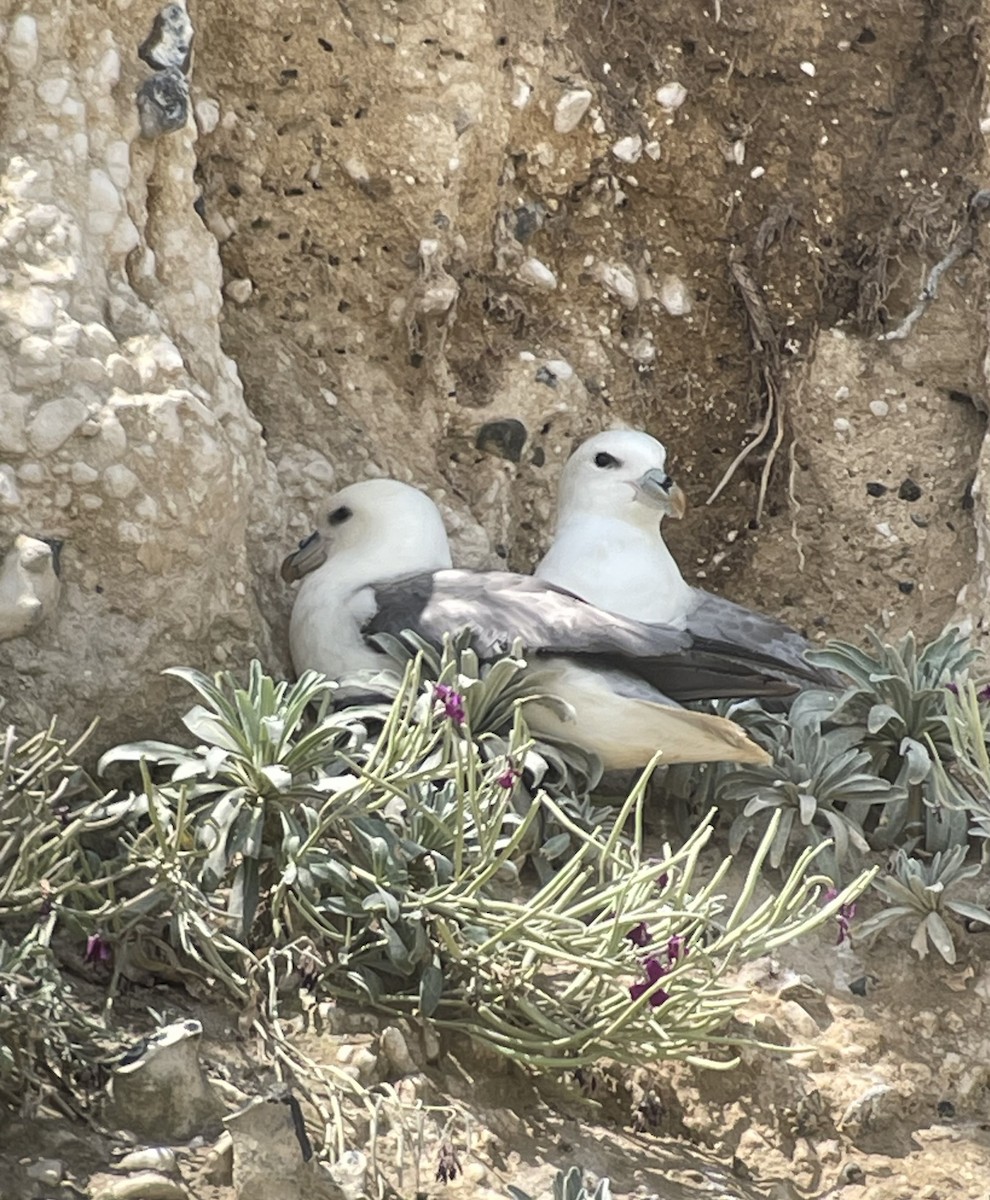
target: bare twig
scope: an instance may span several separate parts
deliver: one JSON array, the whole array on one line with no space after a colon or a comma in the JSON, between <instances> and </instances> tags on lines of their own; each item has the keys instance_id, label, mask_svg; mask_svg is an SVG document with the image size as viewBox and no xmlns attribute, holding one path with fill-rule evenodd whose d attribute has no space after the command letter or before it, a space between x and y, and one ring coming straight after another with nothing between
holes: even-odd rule
<instances>
[{"instance_id":1,"label":"bare twig","mask_svg":"<svg viewBox=\"0 0 990 1200\"><path fill-rule=\"evenodd\" d=\"M796 442L792 440L788 449L788 456L789 464L787 494L791 512L791 536L797 551L799 572L803 572L805 564L805 558L801 541L798 531L797 521L801 505L797 498L795 490L795 482L797 465L796 456Z\"/></svg>"},{"instance_id":2,"label":"bare twig","mask_svg":"<svg viewBox=\"0 0 990 1200\"><path fill-rule=\"evenodd\" d=\"M778 385L779 367L779 350L777 334L761 289L749 270L736 256L730 262L730 270L742 297L747 313L753 348L760 358L760 372L766 399L766 407L761 425L755 436L736 456L706 501L706 505L711 505L728 484L743 461L758 448L763 446L776 422L773 439L761 472L755 516L757 524L761 518L774 462L785 435L785 425L782 401Z\"/></svg>"}]
</instances>

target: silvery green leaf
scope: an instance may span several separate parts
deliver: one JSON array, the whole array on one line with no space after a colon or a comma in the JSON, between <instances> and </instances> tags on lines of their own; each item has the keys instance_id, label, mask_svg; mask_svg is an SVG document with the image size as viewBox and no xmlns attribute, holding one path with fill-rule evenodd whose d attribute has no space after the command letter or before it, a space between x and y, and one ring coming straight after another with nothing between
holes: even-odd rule
<instances>
[{"instance_id":1,"label":"silvery green leaf","mask_svg":"<svg viewBox=\"0 0 990 1200\"><path fill-rule=\"evenodd\" d=\"M241 752L242 747L227 725L218 717L200 705L195 705L182 718L182 722L194 736L207 743L230 751Z\"/></svg>"},{"instance_id":2,"label":"silvery green leaf","mask_svg":"<svg viewBox=\"0 0 990 1200\"><path fill-rule=\"evenodd\" d=\"M283 767L277 764L273 764L261 767L261 774L265 776L277 791L282 792L288 790L292 783L292 773Z\"/></svg>"},{"instance_id":3,"label":"silvery green leaf","mask_svg":"<svg viewBox=\"0 0 990 1200\"><path fill-rule=\"evenodd\" d=\"M545 858L552 861L564 853L570 848L572 839L570 833L560 833L547 840L540 849L540 854Z\"/></svg>"},{"instance_id":4,"label":"silvery green leaf","mask_svg":"<svg viewBox=\"0 0 990 1200\"><path fill-rule=\"evenodd\" d=\"M867 719L867 728L869 733L876 734L888 724L902 722L901 715L889 705L884 703L876 703L871 706Z\"/></svg>"},{"instance_id":5,"label":"silvery green leaf","mask_svg":"<svg viewBox=\"0 0 990 1200\"><path fill-rule=\"evenodd\" d=\"M413 969L413 962L406 944L390 919L381 922L382 931L385 937L388 956L392 963L404 974L410 974Z\"/></svg>"},{"instance_id":6,"label":"silvery green leaf","mask_svg":"<svg viewBox=\"0 0 990 1200\"><path fill-rule=\"evenodd\" d=\"M946 900L946 907L966 919L990 926L990 911L979 905L963 901L953 900Z\"/></svg>"},{"instance_id":7,"label":"silvery green leaf","mask_svg":"<svg viewBox=\"0 0 990 1200\"><path fill-rule=\"evenodd\" d=\"M286 726L286 722L284 717L273 715L261 717L260 726L270 742L276 744L280 742L284 734Z\"/></svg>"},{"instance_id":8,"label":"silvery green leaf","mask_svg":"<svg viewBox=\"0 0 990 1200\"><path fill-rule=\"evenodd\" d=\"M381 1001L383 994L383 987L377 974L365 966L359 966L347 973L347 979L360 991L366 994L376 1003Z\"/></svg>"},{"instance_id":9,"label":"silvery green leaf","mask_svg":"<svg viewBox=\"0 0 990 1200\"><path fill-rule=\"evenodd\" d=\"M247 858L257 858L262 850L265 812L261 804L254 807L243 807L236 817L227 848L229 853L239 852Z\"/></svg>"},{"instance_id":10,"label":"silvery green leaf","mask_svg":"<svg viewBox=\"0 0 990 1200\"><path fill-rule=\"evenodd\" d=\"M858 933L860 937L867 938L887 926L897 922L905 917L917 915L916 910L906 905L899 905L885 909L858 924Z\"/></svg>"},{"instance_id":11,"label":"silvery green leaf","mask_svg":"<svg viewBox=\"0 0 990 1200\"><path fill-rule=\"evenodd\" d=\"M425 967L420 978L419 991L419 1006L421 1016L428 1018L434 1014L442 997L444 985L444 978L442 970L434 961Z\"/></svg>"},{"instance_id":12,"label":"silvery green leaf","mask_svg":"<svg viewBox=\"0 0 990 1200\"><path fill-rule=\"evenodd\" d=\"M811 823L815 816L817 808L816 796L805 793L801 793L798 798L799 804L799 816L802 824L807 825Z\"/></svg>"},{"instance_id":13,"label":"silvery green leaf","mask_svg":"<svg viewBox=\"0 0 990 1200\"><path fill-rule=\"evenodd\" d=\"M114 747L102 755L97 764L97 772L104 775L106 767L116 762L137 762L143 759L152 764L161 765L182 764L199 761L198 757L187 749L173 744L152 740L144 740Z\"/></svg>"},{"instance_id":14,"label":"silvery green leaf","mask_svg":"<svg viewBox=\"0 0 990 1200\"><path fill-rule=\"evenodd\" d=\"M220 746L214 746L209 748L203 758L203 768L208 778L215 778L220 769L229 759L229 751ZM173 782L178 778L178 774L173 774Z\"/></svg>"},{"instance_id":15,"label":"silvery green leaf","mask_svg":"<svg viewBox=\"0 0 990 1200\"><path fill-rule=\"evenodd\" d=\"M928 915L925 924L928 936L944 960L951 965L956 962L956 952L952 935L942 917L937 912L933 912Z\"/></svg>"},{"instance_id":16,"label":"silvery green leaf","mask_svg":"<svg viewBox=\"0 0 990 1200\"><path fill-rule=\"evenodd\" d=\"M904 767L901 773L903 777L899 782L906 782L910 785L915 785L924 781L930 773L932 768L931 759L927 748L917 741L910 737L905 737L900 741L899 752L904 759Z\"/></svg>"},{"instance_id":17,"label":"silvery green leaf","mask_svg":"<svg viewBox=\"0 0 990 1200\"><path fill-rule=\"evenodd\" d=\"M927 917L917 927L911 941L911 948L916 952L919 957L923 959L927 957L928 949Z\"/></svg>"}]
</instances>

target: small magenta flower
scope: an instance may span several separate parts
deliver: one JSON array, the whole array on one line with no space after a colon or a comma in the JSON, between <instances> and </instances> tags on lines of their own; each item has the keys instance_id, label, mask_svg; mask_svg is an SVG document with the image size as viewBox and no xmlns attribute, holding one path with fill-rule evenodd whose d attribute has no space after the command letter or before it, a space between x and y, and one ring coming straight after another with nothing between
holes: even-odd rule
<instances>
[{"instance_id":1,"label":"small magenta flower","mask_svg":"<svg viewBox=\"0 0 990 1200\"><path fill-rule=\"evenodd\" d=\"M459 725L464 723L466 716L463 695L451 686L446 684L435 684L434 689L434 698L443 705L445 715L455 723Z\"/></svg>"},{"instance_id":2,"label":"small magenta flower","mask_svg":"<svg viewBox=\"0 0 990 1200\"><path fill-rule=\"evenodd\" d=\"M668 941L666 953L668 958L668 962L672 966L682 957L688 953L687 938L682 935L674 935Z\"/></svg>"},{"instance_id":3,"label":"small magenta flower","mask_svg":"<svg viewBox=\"0 0 990 1200\"><path fill-rule=\"evenodd\" d=\"M958 697L959 693L959 689L958 685L954 682L950 682L945 684L945 688L952 694Z\"/></svg>"},{"instance_id":4,"label":"small magenta flower","mask_svg":"<svg viewBox=\"0 0 990 1200\"><path fill-rule=\"evenodd\" d=\"M837 920L839 927L836 944L841 945L849 938L851 924L856 912L856 905L854 902L841 905Z\"/></svg>"},{"instance_id":5,"label":"small magenta flower","mask_svg":"<svg viewBox=\"0 0 990 1200\"><path fill-rule=\"evenodd\" d=\"M110 961L112 957L112 946L98 934L92 934L87 938L84 959L84 963L105 963Z\"/></svg>"},{"instance_id":6,"label":"small magenta flower","mask_svg":"<svg viewBox=\"0 0 990 1200\"><path fill-rule=\"evenodd\" d=\"M463 1174L463 1170L453 1146L450 1142L444 1142L441 1146L435 1179L446 1184L454 1181L458 1174Z\"/></svg>"},{"instance_id":7,"label":"small magenta flower","mask_svg":"<svg viewBox=\"0 0 990 1200\"><path fill-rule=\"evenodd\" d=\"M854 901L840 906L836 919L838 924L838 933L835 945L842 945L850 936L851 923L856 914L856 905ZM839 894L837 889L833 887L824 892L823 903L827 904L834 900Z\"/></svg>"},{"instance_id":8,"label":"small magenta flower","mask_svg":"<svg viewBox=\"0 0 990 1200\"><path fill-rule=\"evenodd\" d=\"M629 992L631 1000L637 1000L669 973L669 968L661 963L660 959L654 956L649 956L644 963L644 970L647 977L646 981L634 984L629 987ZM669 993L662 988L658 988L650 997L650 1007L659 1007L669 999Z\"/></svg>"},{"instance_id":9,"label":"small magenta flower","mask_svg":"<svg viewBox=\"0 0 990 1200\"><path fill-rule=\"evenodd\" d=\"M977 691L977 700L981 703L986 703L990 702L990 682Z\"/></svg>"},{"instance_id":10,"label":"small magenta flower","mask_svg":"<svg viewBox=\"0 0 990 1200\"><path fill-rule=\"evenodd\" d=\"M652 938L648 927L646 923L641 921L630 930L625 936L633 945L642 948L649 946L652 942Z\"/></svg>"},{"instance_id":11,"label":"small magenta flower","mask_svg":"<svg viewBox=\"0 0 990 1200\"><path fill-rule=\"evenodd\" d=\"M631 999L635 1000L642 996L649 988L671 973L678 961L688 953L687 937L683 935L673 935L668 941L664 954L666 961L654 954L647 957L643 965L647 980L630 986L629 991ZM649 931L643 921L625 936L636 946L645 946L650 944ZM658 1007L669 999L670 993L659 987L650 998L650 1007ZM640 936L645 940L637 940Z\"/></svg>"},{"instance_id":12,"label":"small magenta flower","mask_svg":"<svg viewBox=\"0 0 990 1200\"><path fill-rule=\"evenodd\" d=\"M498 776L496 781L499 786L507 790L512 789L522 773L520 769L514 766L510 760L504 771Z\"/></svg>"}]
</instances>

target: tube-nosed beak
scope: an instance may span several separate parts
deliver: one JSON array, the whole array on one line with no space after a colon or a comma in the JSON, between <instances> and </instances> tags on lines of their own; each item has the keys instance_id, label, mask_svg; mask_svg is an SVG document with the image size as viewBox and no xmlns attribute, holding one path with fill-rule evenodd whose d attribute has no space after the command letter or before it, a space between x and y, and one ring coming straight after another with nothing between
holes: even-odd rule
<instances>
[{"instance_id":1,"label":"tube-nosed beak","mask_svg":"<svg viewBox=\"0 0 990 1200\"><path fill-rule=\"evenodd\" d=\"M326 561L327 551L320 532L316 531L300 542L297 550L289 554L283 561L280 572L283 580L288 583L294 582L320 566Z\"/></svg>"},{"instance_id":2,"label":"tube-nosed beak","mask_svg":"<svg viewBox=\"0 0 990 1200\"><path fill-rule=\"evenodd\" d=\"M685 494L663 469L654 468L647 471L636 483L636 487L640 494L654 503L658 503L669 515L676 519L682 518L686 510L687 502Z\"/></svg>"}]
</instances>

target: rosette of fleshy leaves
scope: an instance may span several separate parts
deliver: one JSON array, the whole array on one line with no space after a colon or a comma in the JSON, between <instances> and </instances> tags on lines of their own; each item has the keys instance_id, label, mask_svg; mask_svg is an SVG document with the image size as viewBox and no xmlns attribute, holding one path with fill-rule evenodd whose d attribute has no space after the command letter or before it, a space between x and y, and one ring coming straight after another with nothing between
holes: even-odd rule
<instances>
[{"instance_id":1,"label":"rosette of fleshy leaves","mask_svg":"<svg viewBox=\"0 0 990 1200\"><path fill-rule=\"evenodd\" d=\"M870 650L839 641L808 653L809 662L838 671L851 681L826 718L828 724L848 730L855 742L870 754L875 774L904 790L903 800L887 805L867 827L871 842L879 847L921 841L928 852L966 842L966 817L942 806L936 764L950 761L954 753L947 712L948 696L980 654L958 628L951 627L920 650L912 632L893 645L869 629Z\"/></svg>"},{"instance_id":2,"label":"rosette of fleshy leaves","mask_svg":"<svg viewBox=\"0 0 990 1200\"><path fill-rule=\"evenodd\" d=\"M906 920L916 921L910 947L922 958L926 958L930 942L947 963L954 964L958 955L950 922L985 931L990 930L990 911L959 894L960 885L979 876L982 870L980 862L966 863L967 851L966 846L957 846L943 852L936 852L928 863L912 857L903 849L897 850L888 874L875 879L872 886L888 901L888 906L858 926L858 938L866 938L891 925Z\"/></svg>"},{"instance_id":3,"label":"rosette of fleshy leaves","mask_svg":"<svg viewBox=\"0 0 990 1200\"><path fill-rule=\"evenodd\" d=\"M836 881L870 848L863 828L875 810L903 801L906 789L876 775L871 754L857 743L856 732L845 728L822 731L823 718L834 699L826 693L808 692L797 698L777 741L770 746L774 761L766 765L744 766L723 773L718 781L717 802L738 811L729 830L729 850L735 855L749 835L762 836L772 813L779 812L780 820L769 856L770 866L777 868L791 849L804 844L824 847L817 862Z\"/></svg>"}]
</instances>

